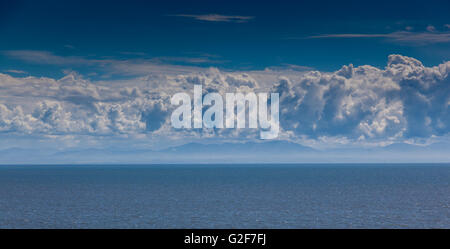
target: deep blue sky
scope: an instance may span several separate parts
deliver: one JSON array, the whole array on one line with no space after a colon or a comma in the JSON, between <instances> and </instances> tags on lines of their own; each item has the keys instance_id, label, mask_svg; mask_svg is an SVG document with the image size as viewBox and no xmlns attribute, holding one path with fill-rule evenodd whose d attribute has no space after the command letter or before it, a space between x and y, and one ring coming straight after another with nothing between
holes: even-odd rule
<instances>
[{"instance_id":1,"label":"deep blue sky","mask_svg":"<svg viewBox=\"0 0 450 249\"><path fill-rule=\"evenodd\" d=\"M298 1L167 1L1 1L0 6L0 51L21 50L47 51L60 56L79 56L91 58L112 58L119 59L164 57L166 63L179 64L192 64L202 66L215 66L225 69L262 69L269 66L282 66L288 64L307 66L320 70L331 71L350 63L357 65L368 64L384 67L389 54L397 53L417 58L427 65L434 65L450 59L450 47L448 42L401 41L386 37L369 37L304 39L311 36L331 34L388 34L401 31L407 31L413 34L422 34L431 25L434 29L433 33L448 34L450 21L450 1L444 1ZM36 75L54 74L56 68L24 62L3 53L0 57L0 69L6 70L18 68ZM180 15L204 15L208 14L253 17L241 22L206 21ZM188 62L186 58L208 58L207 62Z\"/></svg>"}]
</instances>

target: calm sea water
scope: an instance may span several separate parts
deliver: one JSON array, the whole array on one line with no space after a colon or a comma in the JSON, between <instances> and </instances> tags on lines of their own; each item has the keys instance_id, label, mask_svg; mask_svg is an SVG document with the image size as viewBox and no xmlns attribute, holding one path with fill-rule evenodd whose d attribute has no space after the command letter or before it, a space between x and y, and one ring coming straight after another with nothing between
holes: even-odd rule
<instances>
[{"instance_id":1,"label":"calm sea water","mask_svg":"<svg viewBox=\"0 0 450 249\"><path fill-rule=\"evenodd\" d=\"M158 165L138 166L134 165L24 166L0 166L0 228L450 228L450 165L393 165L384 164L380 165Z\"/></svg>"}]
</instances>

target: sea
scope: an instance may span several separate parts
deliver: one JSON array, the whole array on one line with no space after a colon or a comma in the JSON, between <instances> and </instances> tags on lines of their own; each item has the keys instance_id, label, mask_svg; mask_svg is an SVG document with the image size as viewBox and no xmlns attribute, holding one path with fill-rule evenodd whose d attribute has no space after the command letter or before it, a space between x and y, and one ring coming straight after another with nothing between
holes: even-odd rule
<instances>
[{"instance_id":1,"label":"sea","mask_svg":"<svg viewBox=\"0 0 450 249\"><path fill-rule=\"evenodd\" d=\"M185 164L178 165L0 165L0 228L339 228L450 228L450 164L218 164Z\"/></svg>"}]
</instances>

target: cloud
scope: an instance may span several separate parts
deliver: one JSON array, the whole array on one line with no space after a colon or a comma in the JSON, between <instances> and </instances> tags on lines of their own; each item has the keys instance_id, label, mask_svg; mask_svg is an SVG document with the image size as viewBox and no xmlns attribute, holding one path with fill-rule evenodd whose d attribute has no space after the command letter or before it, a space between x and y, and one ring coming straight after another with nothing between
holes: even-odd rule
<instances>
[{"instance_id":1,"label":"cloud","mask_svg":"<svg viewBox=\"0 0 450 249\"><path fill-rule=\"evenodd\" d=\"M218 92L223 95L228 92L280 92L280 139L312 146L384 145L397 142L418 141L448 137L450 129L450 61L433 67L426 67L416 59L400 55L390 55L386 67L381 69L368 65L358 66L346 65L335 72L303 71L281 68L276 70L223 72L215 68L203 69L179 66L172 71L155 68L146 75L123 80L90 80L74 72L68 72L63 78L57 79L46 77L17 77L0 73L0 136L32 137L60 137L75 144L81 141L97 144L108 139L127 139L127 143L145 146L160 146L166 144L212 139L227 141L258 140L258 131L247 129L214 129L174 130L170 124L170 115L174 108L170 103L170 97L176 92L187 92L192 94L194 84L202 84L204 92ZM123 66L132 71L144 72L155 65L139 64L129 62L117 63L113 67Z\"/></svg>"},{"instance_id":2,"label":"cloud","mask_svg":"<svg viewBox=\"0 0 450 249\"><path fill-rule=\"evenodd\" d=\"M48 51L30 50L10 50L1 52L8 57L30 63L44 65L69 66L80 66L78 67L88 66L97 72L94 73L103 72L103 75L125 75L129 76L144 75L154 72L171 74L172 73L188 73L194 71L201 71L201 68L196 68L196 65L204 63L220 64L226 62L223 60L214 59L209 56L185 57L156 57L148 59L142 59L138 58L130 59L115 59L111 58L107 59L98 59L88 58L81 56L60 56ZM177 63L188 64L181 66L175 64ZM190 63L194 66L189 66Z\"/></svg>"},{"instance_id":3,"label":"cloud","mask_svg":"<svg viewBox=\"0 0 450 249\"><path fill-rule=\"evenodd\" d=\"M200 56L198 57L157 57L152 60L157 61L163 63L169 63L178 62L190 64L202 64L206 63L211 64L221 64L227 61L221 60L207 56Z\"/></svg>"},{"instance_id":4,"label":"cloud","mask_svg":"<svg viewBox=\"0 0 450 249\"><path fill-rule=\"evenodd\" d=\"M428 25L426 28L427 31L430 32L435 32L436 30L436 28L432 25Z\"/></svg>"},{"instance_id":5,"label":"cloud","mask_svg":"<svg viewBox=\"0 0 450 249\"><path fill-rule=\"evenodd\" d=\"M90 64L94 62L82 57L71 56L67 57L59 56L55 55L52 53L47 51L25 50L11 50L9 51L3 51L3 54L8 55L6 56L12 57L28 62L40 64L59 65L71 65Z\"/></svg>"},{"instance_id":6,"label":"cloud","mask_svg":"<svg viewBox=\"0 0 450 249\"><path fill-rule=\"evenodd\" d=\"M391 41L399 43L413 44L420 45L440 43L446 43L450 42L450 32L437 32L433 26L428 26L427 29L428 32L421 32L399 31L390 33L382 34L364 34L360 33L338 34L328 34L311 36L301 39L316 39L339 38L385 38Z\"/></svg>"},{"instance_id":7,"label":"cloud","mask_svg":"<svg viewBox=\"0 0 450 249\"><path fill-rule=\"evenodd\" d=\"M209 14L194 15L190 14L178 14L176 15L169 15L172 16L181 17L192 18L196 20L212 22L231 22L240 23L247 22L255 18L251 16L241 16L229 15Z\"/></svg>"},{"instance_id":8,"label":"cloud","mask_svg":"<svg viewBox=\"0 0 450 249\"><path fill-rule=\"evenodd\" d=\"M275 66L267 67L266 70L281 71L285 71L289 70L294 71L309 71L313 70L313 68L308 66L304 66L291 64L284 63L279 66Z\"/></svg>"},{"instance_id":9,"label":"cloud","mask_svg":"<svg viewBox=\"0 0 450 249\"><path fill-rule=\"evenodd\" d=\"M26 74L28 73L22 70L8 69L10 70L5 70L3 71L7 73L20 74Z\"/></svg>"}]
</instances>

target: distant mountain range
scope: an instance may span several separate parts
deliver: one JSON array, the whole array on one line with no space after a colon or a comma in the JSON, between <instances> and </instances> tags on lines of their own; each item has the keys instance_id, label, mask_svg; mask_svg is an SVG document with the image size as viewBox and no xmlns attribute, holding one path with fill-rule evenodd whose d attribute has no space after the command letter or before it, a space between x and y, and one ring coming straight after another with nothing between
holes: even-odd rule
<instances>
[{"instance_id":1,"label":"distant mountain range","mask_svg":"<svg viewBox=\"0 0 450 249\"><path fill-rule=\"evenodd\" d=\"M0 151L0 164L17 163L29 164L52 163L58 164L65 163L185 163L226 163L251 162L260 163L264 162L271 163L322 162L326 163L339 162L450 162L450 144L444 143L437 143L426 146L413 145L404 143L398 143L376 148L346 148L323 150L318 150L298 144L286 141L263 141L257 142L209 144L195 143L190 143L165 149L159 151L142 149L104 148L99 149L93 148L81 150L49 151L51 150L11 148Z\"/></svg>"}]
</instances>

